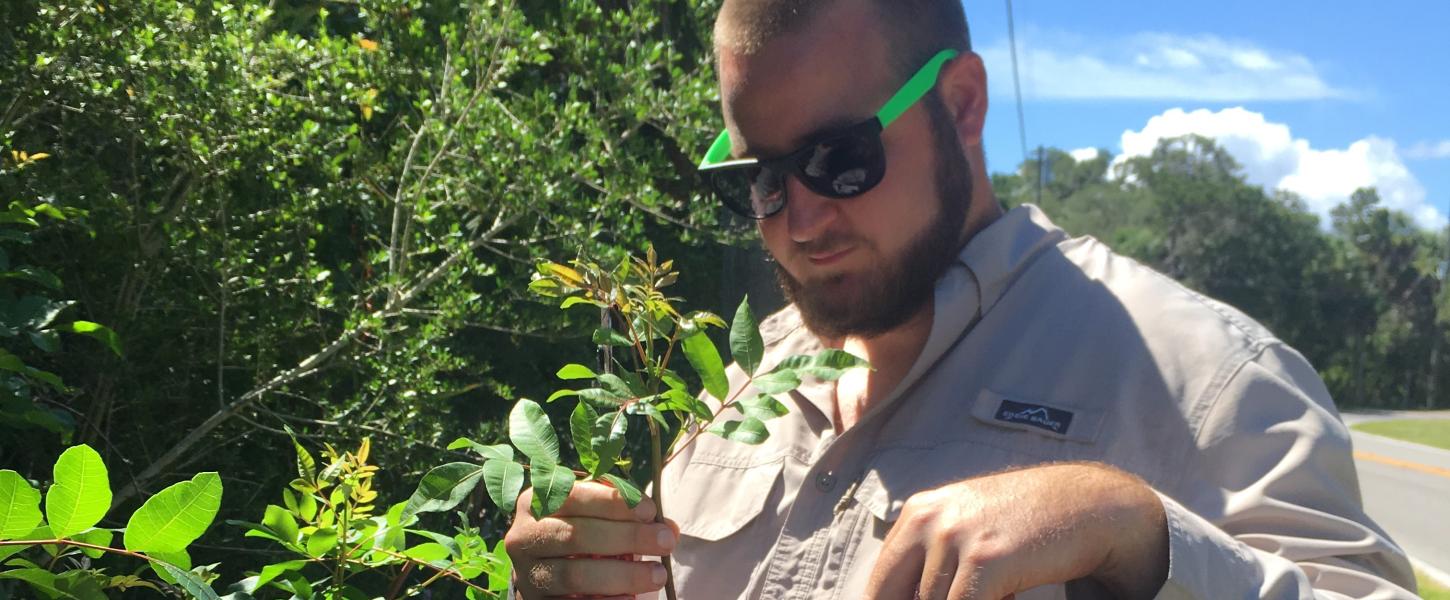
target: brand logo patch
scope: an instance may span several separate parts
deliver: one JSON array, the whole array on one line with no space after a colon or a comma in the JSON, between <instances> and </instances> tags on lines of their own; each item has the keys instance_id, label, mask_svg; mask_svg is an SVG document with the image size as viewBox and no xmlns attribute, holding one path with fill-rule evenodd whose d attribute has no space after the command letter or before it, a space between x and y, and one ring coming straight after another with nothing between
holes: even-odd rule
<instances>
[{"instance_id":1,"label":"brand logo patch","mask_svg":"<svg viewBox=\"0 0 1450 600\"><path fill-rule=\"evenodd\" d=\"M1062 435L1066 434L1074 416L1072 412L1055 408L1003 399L994 416L996 420L1004 422L1028 425L1056 433Z\"/></svg>"}]
</instances>

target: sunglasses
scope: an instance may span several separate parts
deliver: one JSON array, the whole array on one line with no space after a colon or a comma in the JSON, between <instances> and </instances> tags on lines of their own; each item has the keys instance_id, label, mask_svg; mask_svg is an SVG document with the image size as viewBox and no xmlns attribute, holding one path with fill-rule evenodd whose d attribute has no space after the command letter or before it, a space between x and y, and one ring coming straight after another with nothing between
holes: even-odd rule
<instances>
[{"instance_id":1,"label":"sunglasses","mask_svg":"<svg viewBox=\"0 0 1450 600\"><path fill-rule=\"evenodd\" d=\"M861 195L873 188L884 178L886 163L881 132L935 87L942 65L960 53L949 48L938 53L910 78L874 116L856 124L819 136L798 149L778 157L730 159L731 143L728 131L720 132L697 171L723 203L734 212L751 219L764 219L781 212L787 201L785 177L792 174L812 192L828 198L845 199Z\"/></svg>"}]
</instances>

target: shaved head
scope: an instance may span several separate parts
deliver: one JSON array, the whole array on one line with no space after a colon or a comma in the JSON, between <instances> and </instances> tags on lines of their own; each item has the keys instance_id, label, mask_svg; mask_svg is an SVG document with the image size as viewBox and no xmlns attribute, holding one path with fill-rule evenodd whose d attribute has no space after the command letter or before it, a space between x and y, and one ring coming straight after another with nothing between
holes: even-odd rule
<instances>
[{"instance_id":1,"label":"shaved head","mask_svg":"<svg viewBox=\"0 0 1450 600\"><path fill-rule=\"evenodd\" d=\"M950 48L964 52L971 51L970 36L961 0L725 0L715 24L715 46L748 57L778 37L795 32L810 24L821 11L841 3L856 3L868 5L880 21L880 31L891 51L888 59L897 75L904 77L912 73L939 51Z\"/></svg>"}]
</instances>

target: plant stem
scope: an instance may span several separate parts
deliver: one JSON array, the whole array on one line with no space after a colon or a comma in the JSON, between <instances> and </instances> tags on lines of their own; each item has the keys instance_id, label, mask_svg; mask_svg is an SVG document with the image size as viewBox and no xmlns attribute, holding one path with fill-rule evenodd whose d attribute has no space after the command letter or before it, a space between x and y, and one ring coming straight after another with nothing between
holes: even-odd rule
<instances>
[{"instance_id":1,"label":"plant stem","mask_svg":"<svg viewBox=\"0 0 1450 600\"><path fill-rule=\"evenodd\" d=\"M656 522L665 523L662 485L662 474L663 470L661 444L661 438L658 424L652 419L648 419L651 437L652 471L652 499L657 509ZM672 561L669 555L663 555L660 560L667 573L667 579L665 589L667 600L677 600L673 574Z\"/></svg>"},{"instance_id":2,"label":"plant stem","mask_svg":"<svg viewBox=\"0 0 1450 600\"><path fill-rule=\"evenodd\" d=\"M701 434L705 431L706 427L718 419L720 415L736 401L741 393L754 381L752 376L745 384L732 393L730 397L721 404L709 421L701 422L690 435L682 442L671 444L671 453L664 461L664 465L660 465L661 468L671 462Z\"/></svg>"},{"instance_id":3,"label":"plant stem","mask_svg":"<svg viewBox=\"0 0 1450 600\"><path fill-rule=\"evenodd\" d=\"M414 567L414 563L409 562L404 565L391 584L385 600L393 600L401 590L401 588L407 577Z\"/></svg>"},{"instance_id":4,"label":"plant stem","mask_svg":"<svg viewBox=\"0 0 1450 600\"><path fill-rule=\"evenodd\" d=\"M22 540L0 541L0 547L11 546L41 546L46 545L71 546L102 551L126 556L150 562L163 563L181 569L178 565L136 552L66 539L50 539L46 540ZM54 561L50 565L54 567Z\"/></svg>"}]
</instances>

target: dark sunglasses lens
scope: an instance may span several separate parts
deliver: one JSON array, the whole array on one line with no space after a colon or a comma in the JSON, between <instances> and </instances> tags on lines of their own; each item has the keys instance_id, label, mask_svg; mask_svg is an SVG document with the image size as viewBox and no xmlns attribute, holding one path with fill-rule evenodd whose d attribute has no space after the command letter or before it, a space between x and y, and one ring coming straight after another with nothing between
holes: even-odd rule
<instances>
[{"instance_id":1,"label":"dark sunglasses lens","mask_svg":"<svg viewBox=\"0 0 1450 600\"><path fill-rule=\"evenodd\" d=\"M758 219L773 215L784 206L784 195L783 178L777 170L752 165L737 168L705 171L705 175L714 191L728 208L745 217Z\"/></svg>"},{"instance_id":2,"label":"dark sunglasses lens","mask_svg":"<svg viewBox=\"0 0 1450 600\"><path fill-rule=\"evenodd\" d=\"M841 198L851 197L864 193L879 183L884 175L885 167L884 152L878 132L868 130L851 133L816 144L811 152L805 154L798 166L804 184L817 193L830 197Z\"/></svg>"}]
</instances>

